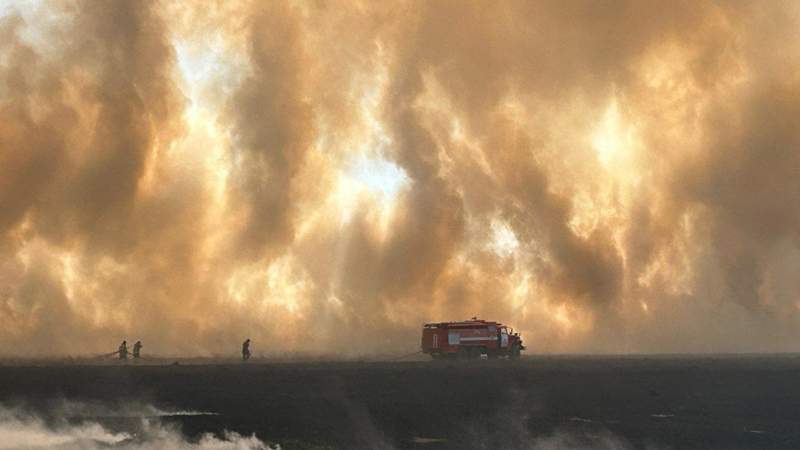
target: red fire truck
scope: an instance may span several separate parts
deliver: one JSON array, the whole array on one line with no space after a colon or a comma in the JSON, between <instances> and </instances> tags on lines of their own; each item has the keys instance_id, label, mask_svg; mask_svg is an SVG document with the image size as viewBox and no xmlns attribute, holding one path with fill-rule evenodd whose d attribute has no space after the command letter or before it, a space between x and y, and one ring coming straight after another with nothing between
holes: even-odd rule
<instances>
[{"instance_id":1,"label":"red fire truck","mask_svg":"<svg viewBox=\"0 0 800 450\"><path fill-rule=\"evenodd\" d=\"M424 325L422 332L422 352L431 355L434 359L445 358L455 358L464 359L479 358L484 355L489 358L494 358L506 356L512 359L519 358L521 351L525 349L518 333L514 333L513 329L498 322L480 320L475 317L470 320L457 322L428 323Z\"/></svg>"}]
</instances>

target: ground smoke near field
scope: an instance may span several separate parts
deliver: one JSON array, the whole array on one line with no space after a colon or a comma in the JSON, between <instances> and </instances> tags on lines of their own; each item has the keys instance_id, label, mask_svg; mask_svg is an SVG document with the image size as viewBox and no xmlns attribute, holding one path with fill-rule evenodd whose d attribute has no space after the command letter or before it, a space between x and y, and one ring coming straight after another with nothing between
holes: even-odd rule
<instances>
[{"instance_id":1,"label":"ground smoke near field","mask_svg":"<svg viewBox=\"0 0 800 450\"><path fill-rule=\"evenodd\" d=\"M134 409L128 408L115 414L109 409L92 409L83 404L64 404L56 414L46 414L40 415L25 411L23 408L12 408L0 407L0 450L20 449L45 449L80 450L106 448L131 449L190 449L203 450L208 449L229 450L279 450L280 446L269 446L254 436L243 436L237 433L225 431L220 438L211 433L203 434L198 440L188 440L177 427L161 422L158 416L192 415L205 414L197 411L163 411L153 407L139 409L139 413L134 415ZM100 423L103 417L129 418L136 424L128 430L114 430ZM94 416L97 420L87 419Z\"/></svg>"},{"instance_id":2,"label":"ground smoke near field","mask_svg":"<svg viewBox=\"0 0 800 450\"><path fill-rule=\"evenodd\" d=\"M217 413L200 411L166 410L149 405L110 405L95 403L61 401L50 404L46 411L34 412L25 407L0 406L0 450L45 449L77 450L109 448L121 449L270 450L281 450L282 446L267 444L254 435L246 436L233 432L225 431L219 436L209 432L196 439L188 439L177 426L162 422L159 418L187 415L213 415ZM465 426L464 438L457 442L442 438L415 437L410 441L428 448L425 444L442 444L470 450L481 450L499 447L514 450L576 450L583 449L626 450L634 448L628 441L606 430L586 431L560 429L543 436L532 436L525 428L523 419L507 421L508 429L504 430L505 438L498 442L485 427ZM355 427L356 448L379 450L393 450L399 447L377 429L364 410L351 406L351 419L361 425ZM123 429L103 424L104 419L130 419L131 423Z\"/></svg>"}]
</instances>

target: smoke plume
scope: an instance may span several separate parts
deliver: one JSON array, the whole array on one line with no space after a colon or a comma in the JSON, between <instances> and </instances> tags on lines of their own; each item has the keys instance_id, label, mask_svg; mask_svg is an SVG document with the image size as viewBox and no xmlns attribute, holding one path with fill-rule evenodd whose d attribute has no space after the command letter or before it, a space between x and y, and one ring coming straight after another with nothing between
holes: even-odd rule
<instances>
[{"instance_id":1,"label":"smoke plume","mask_svg":"<svg viewBox=\"0 0 800 450\"><path fill-rule=\"evenodd\" d=\"M280 450L280 446L273 446L266 444L254 436L245 437L233 432L224 432L221 438L209 432L193 440L187 439L175 425L160 422L159 417L185 414L180 411L173 413L162 411L148 405L123 405L122 416L119 410L111 411L103 405L94 405L65 401L58 407L52 407L37 413L21 407L12 408L0 405L0 433L3 437L0 448L5 450L42 449L77 450L110 448L127 449L190 449L203 450L207 449L254 450ZM122 431L99 422L109 418L123 418L127 426L116 425Z\"/></svg>"},{"instance_id":2,"label":"smoke plume","mask_svg":"<svg viewBox=\"0 0 800 450\"><path fill-rule=\"evenodd\" d=\"M145 354L210 356L236 353L242 340L251 337L255 354L361 354L415 349L421 323L479 316L513 325L535 352L620 352L797 351L800 335L800 115L800 7L796 2L516 1L269 2L85 1L13 0L0 9L0 354L11 356L82 355L112 351L121 339L143 340Z\"/></svg>"}]
</instances>

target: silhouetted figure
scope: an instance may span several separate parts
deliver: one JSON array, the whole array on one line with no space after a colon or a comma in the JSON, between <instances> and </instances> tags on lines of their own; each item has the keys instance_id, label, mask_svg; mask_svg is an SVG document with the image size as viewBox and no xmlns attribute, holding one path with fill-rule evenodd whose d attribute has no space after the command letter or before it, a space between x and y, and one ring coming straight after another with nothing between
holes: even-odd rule
<instances>
[{"instance_id":1,"label":"silhouetted figure","mask_svg":"<svg viewBox=\"0 0 800 450\"><path fill-rule=\"evenodd\" d=\"M242 355L243 361L247 361L250 357L251 356L250 347L250 339L248 338L243 342L242 347Z\"/></svg>"},{"instance_id":2,"label":"silhouetted figure","mask_svg":"<svg viewBox=\"0 0 800 450\"><path fill-rule=\"evenodd\" d=\"M119 359L125 359L125 361L128 357L128 353L127 344L125 340L119 345L118 351Z\"/></svg>"},{"instance_id":3,"label":"silhouetted figure","mask_svg":"<svg viewBox=\"0 0 800 450\"><path fill-rule=\"evenodd\" d=\"M134 359L136 359L140 358L140 353L141 349L143 346L140 341L138 341L134 344L132 354Z\"/></svg>"}]
</instances>

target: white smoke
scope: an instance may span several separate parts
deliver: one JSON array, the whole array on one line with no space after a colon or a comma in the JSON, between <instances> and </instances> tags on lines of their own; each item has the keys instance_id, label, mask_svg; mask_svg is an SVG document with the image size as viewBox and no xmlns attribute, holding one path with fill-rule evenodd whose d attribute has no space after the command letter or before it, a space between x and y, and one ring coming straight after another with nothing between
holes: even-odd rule
<instances>
[{"instance_id":1,"label":"white smoke","mask_svg":"<svg viewBox=\"0 0 800 450\"><path fill-rule=\"evenodd\" d=\"M258 439L255 435L243 436L234 432L225 431L220 438L208 432L196 440L189 440L175 427L161 422L158 417L165 416L211 414L197 411L180 411L170 412L149 406L134 414L136 408L127 408L116 414L111 414L102 408L98 410L81 403L66 403L57 409L59 415L54 419L46 419L19 408L9 408L0 406L0 450L56 449L63 450L87 450L104 448L125 449L150 449L181 450L185 449L208 450L280 450L279 446L271 446ZM127 431L112 431L97 421L79 419L82 417L122 417L138 417L136 429ZM73 415L62 415L66 411L71 411ZM76 416L80 421L74 423Z\"/></svg>"},{"instance_id":2,"label":"white smoke","mask_svg":"<svg viewBox=\"0 0 800 450\"><path fill-rule=\"evenodd\" d=\"M184 416L214 416L219 414L215 412L192 410L173 410L160 408L150 404L137 402L111 403L57 399L51 399L48 403L47 413L57 417L76 419L111 418L150 418Z\"/></svg>"},{"instance_id":3,"label":"white smoke","mask_svg":"<svg viewBox=\"0 0 800 450\"><path fill-rule=\"evenodd\" d=\"M131 403L123 405L61 400L51 402L45 410L0 405L0 450L22 450L45 449L72 450L116 449L131 450L281 450L281 445L265 443L254 435L244 436L236 432L224 431L221 436L206 433L195 439L187 438L177 426L161 421L162 417L201 415L217 415L213 412L163 409L152 405ZM525 425L526 417L510 418L502 415L506 436L500 441L484 427L472 425L457 444L467 450L486 450L496 448L515 450L626 450L637 448L625 439L604 428L585 429L572 427L557 429L546 435L532 435ZM356 448L367 448L379 450L393 450L397 448L376 426L366 410L351 404L344 404L355 424ZM409 440L417 444L438 442L453 444L447 437L415 437ZM126 428L104 426L104 419L121 419L131 419ZM644 447L649 450L661 450L659 446L648 444Z\"/></svg>"},{"instance_id":4,"label":"white smoke","mask_svg":"<svg viewBox=\"0 0 800 450\"><path fill-rule=\"evenodd\" d=\"M589 435L578 433L572 433L564 431L557 431L551 435L534 439L528 448L531 450L587 450L591 449L600 450L629 450L634 448L630 443L606 430Z\"/></svg>"}]
</instances>

